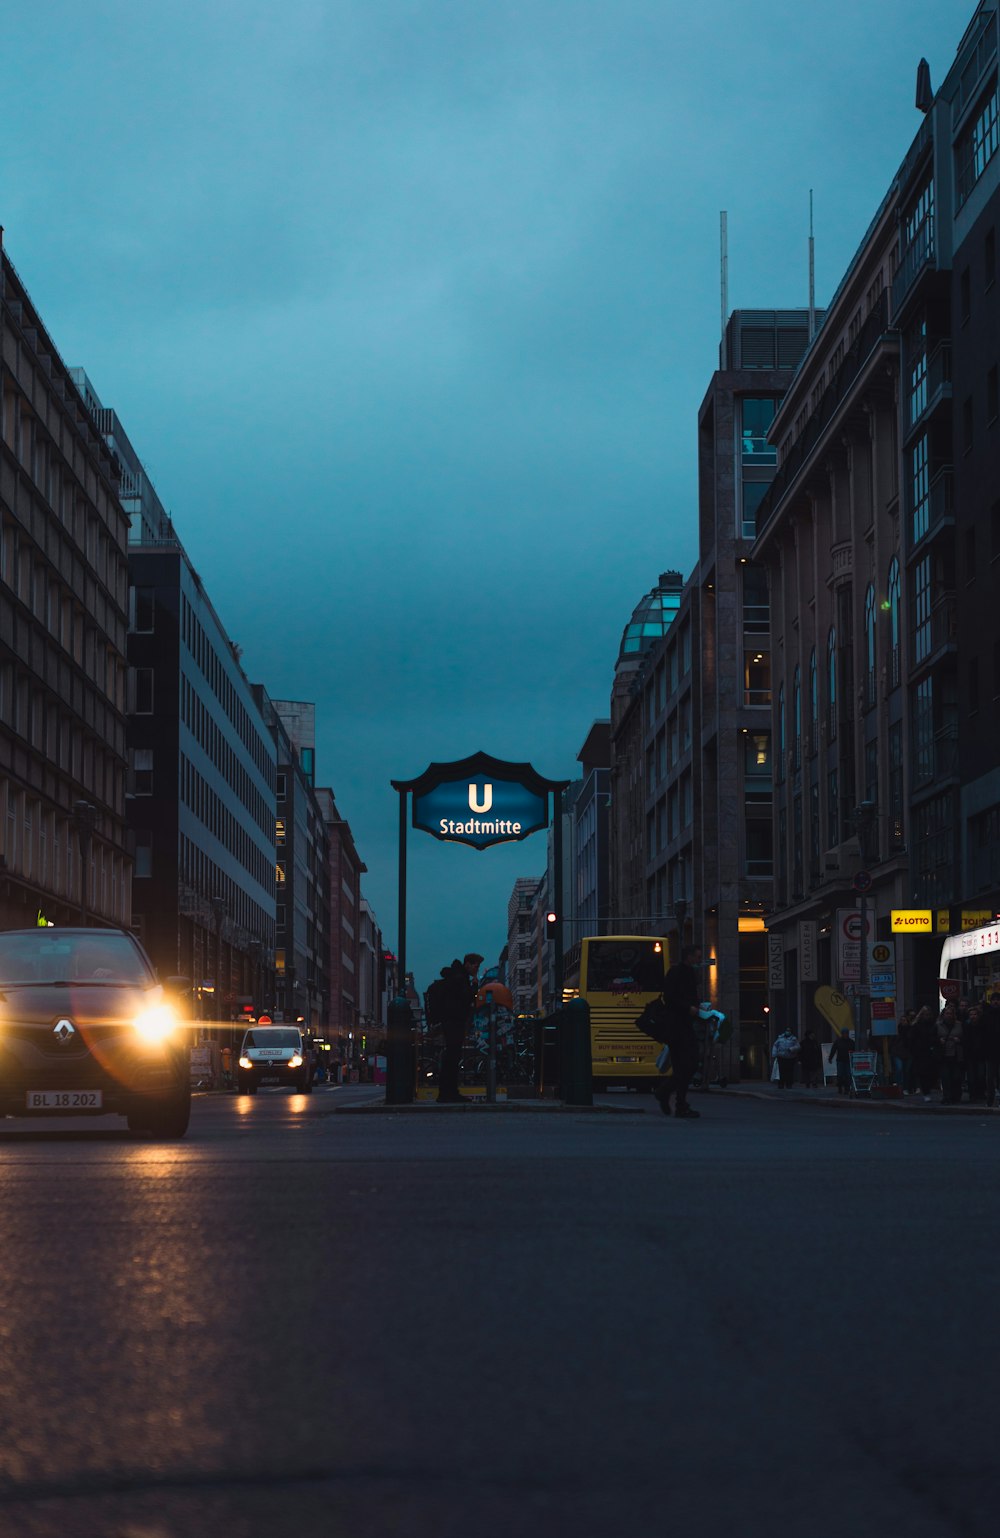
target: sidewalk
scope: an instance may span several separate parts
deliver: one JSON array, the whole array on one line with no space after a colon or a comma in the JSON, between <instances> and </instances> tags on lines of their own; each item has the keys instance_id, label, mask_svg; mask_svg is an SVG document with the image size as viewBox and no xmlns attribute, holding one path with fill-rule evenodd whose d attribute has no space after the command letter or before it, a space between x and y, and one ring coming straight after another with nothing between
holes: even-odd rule
<instances>
[{"instance_id":1,"label":"sidewalk","mask_svg":"<svg viewBox=\"0 0 1000 1538\"><path fill-rule=\"evenodd\" d=\"M991 1109L980 1103L963 1102L956 1105L941 1104L940 1091L935 1091L927 1102L919 1093L895 1098L878 1093L863 1093L857 1096L842 1096L833 1085L811 1090L797 1083L792 1089L784 1090L777 1083L749 1080L723 1088L713 1087L707 1092L713 1095L733 1095L772 1101L790 1101L844 1109L859 1109L874 1108L908 1112L994 1116L1000 1121L1000 1108Z\"/></svg>"}]
</instances>

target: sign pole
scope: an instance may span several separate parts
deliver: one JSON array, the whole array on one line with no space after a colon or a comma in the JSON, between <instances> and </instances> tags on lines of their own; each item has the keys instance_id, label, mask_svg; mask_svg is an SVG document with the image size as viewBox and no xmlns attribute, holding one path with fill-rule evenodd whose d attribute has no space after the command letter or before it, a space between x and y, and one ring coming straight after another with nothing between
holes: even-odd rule
<instances>
[{"instance_id":1,"label":"sign pole","mask_svg":"<svg viewBox=\"0 0 1000 1538\"><path fill-rule=\"evenodd\" d=\"M555 998L553 1008L561 1009L563 1002L564 963L563 952L563 857L562 792L560 788L552 791L553 803L553 841L554 875L553 905L557 920L554 926L553 943L555 948L553 974Z\"/></svg>"},{"instance_id":2,"label":"sign pole","mask_svg":"<svg viewBox=\"0 0 1000 1538\"><path fill-rule=\"evenodd\" d=\"M398 958L399 979L398 994L405 997L406 925L407 835L406 820L408 791L404 788L399 791L400 799L398 873Z\"/></svg>"},{"instance_id":3,"label":"sign pole","mask_svg":"<svg viewBox=\"0 0 1000 1538\"><path fill-rule=\"evenodd\" d=\"M415 1069L413 1045L413 1021L405 989L406 927L406 823L407 791L400 789L400 818L398 910L398 983L396 995L389 1003L387 1027L386 1105L399 1105L412 1103L414 1096Z\"/></svg>"}]
</instances>

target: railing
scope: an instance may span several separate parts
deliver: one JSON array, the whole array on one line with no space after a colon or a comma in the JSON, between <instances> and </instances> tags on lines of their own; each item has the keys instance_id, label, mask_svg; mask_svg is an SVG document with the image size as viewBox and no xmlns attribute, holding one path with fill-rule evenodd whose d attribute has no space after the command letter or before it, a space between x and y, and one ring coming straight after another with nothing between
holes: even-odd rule
<instances>
[{"instance_id":1,"label":"railing","mask_svg":"<svg viewBox=\"0 0 1000 1538\"><path fill-rule=\"evenodd\" d=\"M935 257L934 215L929 215L917 231L915 237L904 253L892 283L893 305L893 317L897 315L909 291L922 271Z\"/></svg>"}]
</instances>

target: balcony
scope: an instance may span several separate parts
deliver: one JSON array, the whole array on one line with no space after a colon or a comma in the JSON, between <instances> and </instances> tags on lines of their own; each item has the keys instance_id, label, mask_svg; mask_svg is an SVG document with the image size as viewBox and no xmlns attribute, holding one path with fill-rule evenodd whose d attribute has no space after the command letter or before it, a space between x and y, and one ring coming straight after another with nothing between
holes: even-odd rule
<instances>
[{"instance_id":1,"label":"balcony","mask_svg":"<svg viewBox=\"0 0 1000 1538\"><path fill-rule=\"evenodd\" d=\"M898 316L907 296L920 275L931 264L936 265L936 251L934 218L930 215L919 228L913 240L904 253L892 283L893 313L894 323L898 323Z\"/></svg>"},{"instance_id":2,"label":"balcony","mask_svg":"<svg viewBox=\"0 0 1000 1538\"><path fill-rule=\"evenodd\" d=\"M925 387L918 402L911 395L909 432L925 425L941 406L952 401L951 342L941 342L933 350L928 358Z\"/></svg>"}]
</instances>

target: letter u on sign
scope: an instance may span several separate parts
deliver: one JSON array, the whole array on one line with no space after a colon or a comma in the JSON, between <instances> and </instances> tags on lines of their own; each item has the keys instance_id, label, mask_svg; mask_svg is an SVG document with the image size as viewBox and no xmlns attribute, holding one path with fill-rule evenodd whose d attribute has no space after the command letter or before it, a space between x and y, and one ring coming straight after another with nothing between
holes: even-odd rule
<instances>
[{"instance_id":1,"label":"letter u on sign","mask_svg":"<svg viewBox=\"0 0 1000 1538\"><path fill-rule=\"evenodd\" d=\"M483 788L483 798L481 804L478 798L478 791L475 784L469 784L469 806L471 811L482 814L491 810L493 802L493 789L492 784L485 784Z\"/></svg>"}]
</instances>

